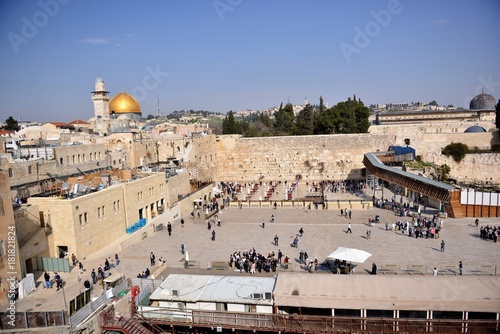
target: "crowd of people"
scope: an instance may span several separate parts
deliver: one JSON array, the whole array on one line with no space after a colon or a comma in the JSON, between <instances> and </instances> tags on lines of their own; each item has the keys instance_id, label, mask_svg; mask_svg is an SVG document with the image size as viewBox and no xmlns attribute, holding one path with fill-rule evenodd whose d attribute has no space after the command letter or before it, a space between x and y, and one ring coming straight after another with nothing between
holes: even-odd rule
<instances>
[{"instance_id":1,"label":"crowd of people","mask_svg":"<svg viewBox=\"0 0 500 334\"><path fill-rule=\"evenodd\" d=\"M491 240L496 243L498 240L500 236L500 227L496 227L487 225L485 226L481 226L480 229L480 238L484 240Z\"/></svg>"},{"instance_id":2,"label":"crowd of people","mask_svg":"<svg viewBox=\"0 0 500 334\"><path fill-rule=\"evenodd\" d=\"M269 252L266 256L256 251L256 248L251 248L250 251L245 250L243 251L236 251L229 256L229 265L232 269L247 273L254 274L257 272L261 273L263 271L267 273L272 272L276 272L278 266L282 265L286 270L289 262L289 257L283 255L282 251L279 248L277 254L273 251Z\"/></svg>"}]
</instances>

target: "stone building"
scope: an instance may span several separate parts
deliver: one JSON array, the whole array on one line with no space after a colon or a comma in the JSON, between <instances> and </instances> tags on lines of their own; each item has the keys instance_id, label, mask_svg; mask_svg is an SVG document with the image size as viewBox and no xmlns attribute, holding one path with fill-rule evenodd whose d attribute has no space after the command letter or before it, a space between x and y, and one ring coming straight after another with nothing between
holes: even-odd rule
<instances>
[{"instance_id":1,"label":"stone building","mask_svg":"<svg viewBox=\"0 0 500 334\"><path fill-rule=\"evenodd\" d=\"M93 253L107 246L110 240L115 240L125 235L127 228L133 225L143 218L148 220L160 214L169 207L168 194L164 173L153 173L145 175L128 173L124 171L120 176L102 173L91 175L81 180L71 180L66 188L65 196L47 197L32 197L28 199L29 204L38 206L43 225L50 226L52 232L48 239L50 256L57 257L63 252L75 253L81 258Z\"/></svg>"}]
</instances>

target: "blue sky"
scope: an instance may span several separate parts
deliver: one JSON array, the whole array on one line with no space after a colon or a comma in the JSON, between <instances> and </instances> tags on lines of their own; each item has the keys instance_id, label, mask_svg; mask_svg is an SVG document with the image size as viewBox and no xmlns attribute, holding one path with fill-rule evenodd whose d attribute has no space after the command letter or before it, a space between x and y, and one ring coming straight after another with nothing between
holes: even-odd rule
<instances>
[{"instance_id":1,"label":"blue sky","mask_svg":"<svg viewBox=\"0 0 500 334\"><path fill-rule=\"evenodd\" d=\"M500 0L471 1L453 0L419 1L414 0L366 1L225 0L131 1L58 0L16 1L0 1L0 121L11 115L24 120L67 121L93 117L91 95L96 77L101 75L112 96L123 90L139 99L144 115L156 114L158 94L163 115L178 110L201 109L224 113L230 110L261 109L278 105L282 102L302 103L306 96L311 103L318 103L320 94L330 106L355 94L367 104L428 101L467 107L471 98L483 89L500 99Z\"/></svg>"}]
</instances>

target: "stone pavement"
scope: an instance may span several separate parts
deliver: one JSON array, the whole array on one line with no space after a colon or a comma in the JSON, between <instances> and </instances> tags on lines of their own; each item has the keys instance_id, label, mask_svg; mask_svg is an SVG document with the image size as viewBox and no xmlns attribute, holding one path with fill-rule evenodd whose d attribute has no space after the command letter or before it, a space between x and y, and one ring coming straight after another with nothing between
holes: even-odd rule
<instances>
[{"instance_id":1,"label":"stone pavement","mask_svg":"<svg viewBox=\"0 0 500 334\"><path fill-rule=\"evenodd\" d=\"M391 211L375 208L353 211L351 219L340 217L340 210L322 210L307 211L302 208L280 208L276 210L269 208L231 208L223 210L221 227L211 226L216 232L215 242L211 240L211 233L202 219L191 220L188 215L182 228L179 219L172 222L173 232L170 238L166 229L149 234L147 238L120 251L119 246L128 236L112 243L107 248L82 261L87 271L81 282L77 282L78 268L61 275L67 283L64 291L67 303L83 290L83 281L90 276L91 270L104 262L104 258L119 253L121 264L110 272L124 272L127 277L134 277L150 266L149 253L154 252L157 260L162 256L167 259L167 268L163 274L164 278L170 273L194 273L220 275L232 274L247 275L237 272L206 270L211 261L228 261L231 253L254 248L265 255L272 251L276 253L281 249L283 254L291 258L290 273L305 270L295 261L301 249L306 251L313 260L315 256L321 262L339 246L358 248L374 254L365 262L356 266L355 275L366 275L374 261L379 267L384 264L396 264L404 268L413 264L426 266L429 275L433 267L458 266L459 261L464 262L464 273L471 275L470 270L478 265L496 265L500 271L500 244L479 239L479 228L474 227L474 218L446 219L439 239L414 239L396 232L386 231L384 223L386 219L391 223L400 219ZM62 291L43 288L43 273L37 272L37 290L24 299L16 302L17 311L52 311L66 309ZM181 252L181 244L186 244L191 262L195 260L200 269L184 269L184 256ZM302 226L305 235L299 238L298 248L293 248L289 245ZM500 225L498 218L480 218L480 224ZM379 214L381 222L374 227L368 226L368 218ZM95 284L93 295L101 294L101 287ZM446 241L445 252L440 252L441 239ZM162 215L153 222L167 224ZM273 237L279 235L279 246L274 246ZM352 234L346 232L348 222L352 225ZM368 227L371 231L371 239L365 238ZM273 213L275 217L274 224L269 221ZM0 306L2 310L6 308L4 299ZM151 222L145 228L152 232ZM282 274L288 270L279 269L277 273ZM266 221L265 228L261 227L262 220ZM149 268L153 274L157 268Z\"/></svg>"}]
</instances>

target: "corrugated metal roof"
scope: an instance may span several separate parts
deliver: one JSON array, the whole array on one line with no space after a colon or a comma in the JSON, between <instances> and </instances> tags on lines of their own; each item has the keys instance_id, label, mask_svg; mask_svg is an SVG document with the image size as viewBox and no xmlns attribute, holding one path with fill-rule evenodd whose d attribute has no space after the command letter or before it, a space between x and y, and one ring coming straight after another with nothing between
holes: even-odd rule
<instances>
[{"instance_id":1,"label":"corrugated metal roof","mask_svg":"<svg viewBox=\"0 0 500 334\"><path fill-rule=\"evenodd\" d=\"M268 277L242 276L224 276L202 275L174 274L170 274L163 282L150 296L150 300L161 300L179 302L216 302L269 305L273 304L272 298L266 299L266 293L269 298L274 290L276 279Z\"/></svg>"},{"instance_id":2,"label":"corrugated metal roof","mask_svg":"<svg viewBox=\"0 0 500 334\"><path fill-rule=\"evenodd\" d=\"M371 153L365 153L365 157L369 160L372 165L376 167L387 171L393 173L398 174L404 177L410 178L423 183L448 191L450 191L458 188L445 183L433 180L411 173L399 170L395 168L387 166L381 162L376 155L382 152L373 152Z\"/></svg>"},{"instance_id":3,"label":"corrugated metal roof","mask_svg":"<svg viewBox=\"0 0 500 334\"><path fill-rule=\"evenodd\" d=\"M413 154L414 158L416 153L414 148L410 147L396 146L392 145L394 146L390 146L389 149L390 151L394 151L396 155L408 154L409 153Z\"/></svg>"}]
</instances>

